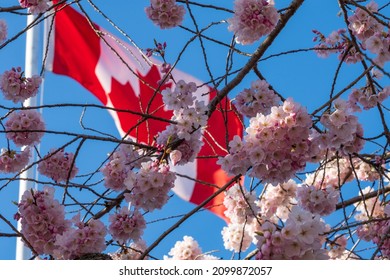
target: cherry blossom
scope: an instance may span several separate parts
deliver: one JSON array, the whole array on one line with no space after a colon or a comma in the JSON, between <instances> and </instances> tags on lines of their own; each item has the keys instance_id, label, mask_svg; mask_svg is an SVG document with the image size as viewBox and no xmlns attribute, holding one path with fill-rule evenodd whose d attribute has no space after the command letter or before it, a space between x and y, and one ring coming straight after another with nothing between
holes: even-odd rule
<instances>
[{"instance_id":1,"label":"cherry blossom","mask_svg":"<svg viewBox=\"0 0 390 280\"><path fill-rule=\"evenodd\" d=\"M365 141L362 139L363 133L363 128L359 122L357 117L353 115L346 101L337 98L334 105L335 109L332 113L326 113L322 115L321 122L327 130L325 134L321 136L327 144L327 148L334 152L338 152L342 155L348 156L347 155L359 152L363 147Z\"/></svg>"},{"instance_id":2,"label":"cherry blossom","mask_svg":"<svg viewBox=\"0 0 390 280\"><path fill-rule=\"evenodd\" d=\"M263 80L258 80L251 83L251 88L245 89L236 96L234 104L239 112L244 115L248 117L255 117L257 113L260 113L266 115L270 113L271 107L279 105L281 100L279 96L272 90L267 82Z\"/></svg>"},{"instance_id":3,"label":"cherry blossom","mask_svg":"<svg viewBox=\"0 0 390 280\"><path fill-rule=\"evenodd\" d=\"M15 103L24 101L29 98L37 95L40 86L42 81L41 77L37 75L33 75L32 77L24 77L22 71L20 67L16 68L12 68L10 71L5 71L0 77L0 88L3 93L5 99L10 100Z\"/></svg>"},{"instance_id":4,"label":"cherry blossom","mask_svg":"<svg viewBox=\"0 0 390 280\"><path fill-rule=\"evenodd\" d=\"M68 228L67 230L61 233L57 234L55 243L55 247L53 255L56 259L65 259L65 260L78 258L86 254L95 253L100 253L106 249L105 237L107 233L107 231L102 221L98 220L92 219L87 223L84 223L78 219L81 219L79 214L72 219L75 227Z\"/></svg>"},{"instance_id":5,"label":"cherry blossom","mask_svg":"<svg viewBox=\"0 0 390 280\"><path fill-rule=\"evenodd\" d=\"M292 206L296 204L296 192L297 186L296 182L290 179L286 182L276 185L276 186L269 184L265 186L265 191L261 198L257 203L260 209L263 216L272 221L276 222L280 219L284 221L288 218L289 213Z\"/></svg>"},{"instance_id":6,"label":"cherry blossom","mask_svg":"<svg viewBox=\"0 0 390 280\"><path fill-rule=\"evenodd\" d=\"M239 184L235 184L226 191L223 203L227 209L224 214L229 218L232 223L243 223L250 220L254 218L254 215L258 212L258 208L255 202L256 198L254 193L248 192L242 187Z\"/></svg>"},{"instance_id":7,"label":"cherry blossom","mask_svg":"<svg viewBox=\"0 0 390 280\"><path fill-rule=\"evenodd\" d=\"M236 252L243 252L247 250L251 244L252 240L252 235L250 230L250 226L244 223L229 223L228 226L224 227L221 232L223 239L224 243L224 247L229 250Z\"/></svg>"},{"instance_id":8,"label":"cherry blossom","mask_svg":"<svg viewBox=\"0 0 390 280\"><path fill-rule=\"evenodd\" d=\"M169 251L168 256L164 256L164 260L206 260L217 259L216 257L206 254L202 253L202 249L200 248L198 243L193 237L189 236L184 236L182 241L177 241L172 249Z\"/></svg>"},{"instance_id":9,"label":"cherry blossom","mask_svg":"<svg viewBox=\"0 0 390 280\"><path fill-rule=\"evenodd\" d=\"M74 153L68 153L63 150L56 151L55 149L51 149L51 150L42 160L38 165L38 172L43 175L53 179L56 182L62 182L73 179L77 175L78 169L75 164Z\"/></svg>"},{"instance_id":10,"label":"cherry blossom","mask_svg":"<svg viewBox=\"0 0 390 280\"><path fill-rule=\"evenodd\" d=\"M35 14L43 13L50 7L49 4L50 0L19 0L20 6L23 8L28 8L30 13Z\"/></svg>"},{"instance_id":11,"label":"cherry blossom","mask_svg":"<svg viewBox=\"0 0 390 280\"><path fill-rule=\"evenodd\" d=\"M281 106L272 106L270 114L266 115L260 114L250 120L249 126L246 130L247 134L244 138L245 142L240 144L241 148L218 160L218 162L226 172L232 175L240 174L245 174L249 167L252 167L248 176L259 178L265 182L277 184L288 180L298 171L303 169L311 158L311 143L309 140L310 129L312 122L305 108L298 104L291 99L287 99ZM237 139L233 139L228 146L237 145Z\"/></svg>"},{"instance_id":12,"label":"cherry blossom","mask_svg":"<svg viewBox=\"0 0 390 280\"><path fill-rule=\"evenodd\" d=\"M339 199L339 192L335 188L331 186L327 186L326 188L318 189L314 186L310 186L304 184L297 188L297 196L298 204L304 209L311 212L311 213L316 214L323 216L329 215L336 210L336 205Z\"/></svg>"},{"instance_id":13,"label":"cherry blossom","mask_svg":"<svg viewBox=\"0 0 390 280\"><path fill-rule=\"evenodd\" d=\"M134 148L131 144L120 144L117 150L110 155L108 163L100 170L104 175L104 185L108 188L117 191L125 190L127 186L123 183L127 177L128 173L134 168L140 168L142 162L147 160L147 157L142 156L142 151Z\"/></svg>"},{"instance_id":14,"label":"cherry blossom","mask_svg":"<svg viewBox=\"0 0 390 280\"><path fill-rule=\"evenodd\" d=\"M257 247L259 251L256 256L257 259L327 259L328 257L327 252L321 248L324 241L322 235L326 229L325 223L320 219L318 215L314 215L307 211L297 206L293 206L289 215L281 230L271 222L266 222L262 223L260 228L256 230Z\"/></svg>"},{"instance_id":15,"label":"cherry blossom","mask_svg":"<svg viewBox=\"0 0 390 280\"><path fill-rule=\"evenodd\" d=\"M62 234L70 228L70 221L65 220L64 206L60 204L58 200L54 199L54 188L44 186L42 191L26 190L23 195L21 200L18 205L18 212L17 217L21 219L22 228L21 232L38 254L53 254L57 247L55 243L58 235Z\"/></svg>"},{"instance_id":16,"label":"cherry blossom","mask_svg":"<svg viewBox=\"0 0 390 280\"><path fill-rule=\"evenodd\" d=\"M184 18L185 10L183 6L176 4L176 0L151 0L150 6L145 8L145 11L149 19L150 19L158 26L162 29L166 29L175 27L181 24Z\"/></svg>"},{"instance_id":17,"label":"cherry blossom","mask_svg":"<svg viewBox=\"0 0 390 280\"><path fill-rule=\"evenodd\" d=\"M26 145L28 146L39 143L44 133L45 127L41 114L35 110L29 109L27 110L17 111L13 111L9 116L7 122L5 123L5 127L7 131L11 131L6 133L7 138L11 140L18 146L22 146Z\"/></svg>"},{"instance_id":18,"label":"cherry blossom","mask_svg":"<svg viewBox=\"0 0 390 280\"><path fill-rule=\"evenodd\" d=\"M142 235L144 230L146 226L145 220L141 213L137 209L132 212L129 211L128 207L122 207L119 212L114 214L110 215L109 220L110 224L109 227L109 231L113 238L117 241L121 243L125 243L129 240L138 241Z\"/></svg>"},{"instance_id":19,"label":"cherry blossom","mask_svg":"<svg viewBox=\"0 0 390 280\"><path fill-rule=\"evenodd\" d=\"M150 161L142 164L140 170L136 173L130 171L127 178L124 182L129 192L125 194L126 201L131 202L135 207L144 209L146 211L152 211L155 209L161 209L165 205L169 198L168 193L174 185L174 182L176 178L175 174L169 170L169 166L165 163L159 163L154 161Z\"/></svg>"},{"instance_id":20,"label":"cherry blossom","mask_svg":"<svg viewBox=\"0 0 390 280\"><path fill-rule=\"evenodd\" d=\"M138 260L142 256L141 255L147 248L146 242L141 239L137 241L130 244L129 246L122 249L118 252L114 253L109 253L109 254L113 260ZM148 257L145 257L144 260L148 259Z\"/></svg>"},{"instance_id":21,"label":"cherry blossom","mask_svg":"<svg viewBox=\"0 0 390 280\"><path fill-rule=\"evenodd\" d=\"M27 165L31 156L31 151L29 147L27 147L18 153L17 151L5 149L1 149L0 156L0 172L9 173L13 173L18 172Z\"/></svg>"},{"instance_id":22,"label":"cherry blossom","mask_svg":"<svg viewBox=\"0 0 390 280\"><path fill-rule=\"evenodd\" d=\"M258 40L261 36L267 35L274 29L280 17L280 16L273 4L265 0L235 0L234 5L234 17L228 20L229 24L228 30L234 32L236 38L236 42L244 45L251 44Z\"/></svg>"}]
</instances>

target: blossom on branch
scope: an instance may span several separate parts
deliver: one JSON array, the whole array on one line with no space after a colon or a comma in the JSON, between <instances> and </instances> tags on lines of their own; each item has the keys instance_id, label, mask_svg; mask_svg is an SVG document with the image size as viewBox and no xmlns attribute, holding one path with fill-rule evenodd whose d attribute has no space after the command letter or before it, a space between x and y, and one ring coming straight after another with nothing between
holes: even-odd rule
<instances>
[{"instance_id":1,"label":"blossom on branch","mask_svg":"<svg viewBox=\"0 0 390 280\"><path fill-rule=\"evenodd\" d=\"M75 164L74 157L74 153L68 153L63 150L56 151L53 148L42 160L38 165L38 171L39 173L52 179L56 182L64 182L72 179L77 175L78 169Z\"/></svg>"},{"instance_id":2,"label":"blossom on branch","mask_svg":"<svg viewBox=\"0 0 390 280\"><path fill-rule=\"evenodd\" d=\"M145 8L145 11L149 19L150 19L157 25L162 29L166 29L175 27L181 24L184 18L185 10L183 6L176 4L176 0L151 0L150 6Z\"/></svg>"},{"instance_id":3,"label":"blossom on branch","mask_svg":"<svg viewBox=\"0 0 390 280\"><path fill-rule=\"evenodd\" d=\"M36 110L29 109L27 110L17 111L13 111L9 116L5 126L7 132L6 137L14 142L18 146L28 146L33 145L39 143L44 134L45 126L43 119L40 113Z\"/></svg>"},{"instance_id":4,"label":"blossom on branch","mask_svg":"<svg viewBox=\"0 0 390 280\"><path fill-rule=\"evenodd\" d=\"M20 67L17 67L3 73L0 77L0 88L3 93L5 99L10 100L15 103L24 101L29 98L37 95L40 86L42 81L41 77L37 75L33 75L32 77L24 77Z\"/></svg>"},{"instance_id":5,"label":"blossom on branch","mask_svg":"<svg viewBox=\"0 0 390 280\"><path fill-rule=\"evenodd\" d=\"M265 35L268 35L275 27L280 17L279 13L270 1L262 0L235 0L234 7L234 17L228 20L229 25L228 30L234 32L236 38L236 42L245 45L253 43Z\"/></svg>"}]
</instances>

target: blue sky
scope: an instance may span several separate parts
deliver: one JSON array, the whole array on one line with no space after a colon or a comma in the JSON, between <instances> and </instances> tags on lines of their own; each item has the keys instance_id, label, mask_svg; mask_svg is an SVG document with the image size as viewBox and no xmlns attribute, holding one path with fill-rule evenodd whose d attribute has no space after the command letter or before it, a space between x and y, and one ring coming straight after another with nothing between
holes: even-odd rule
<instances>
[{"instance_id":1,"label":"blue sky","mask_svg":"<svg viewBox=\"0 0 390 280\"><path fill-rule=\"evenodd\" d=\"M301 52L277 57L259 63L259 68L272 86L285 97L292 97L312 111L324 103L328 98L335 70L339 64L335 55L326 60L318 58L313 52ZM148 20L143 9L150 1L129 1L125 0L109 1L95 0L95 4L120 27L143 49L154 47L153 40L167 43L167 61L173 62L191 35L183 29L161 30ZM332 31L343 26L342 18L337 15L339 11L337 1L306 1L263 57L290 50L314 47L312 29L317 29L327 35ZM232 253L225 250L220 232L225 224L221 219L206 211L202 211L192 217L166 238L151 254L159 258L167 254L177 240L181 240L184 235L191 235L198 241L204 252L213 251L214 255L227 259L232 257ZM45 73L44 90L44 104L65 103L98 104L97 99L74 81L66 77ZM178 219L169 217L186 213L194 206L174 196L163 210L158 210L145 217L149 223L145 232L146 241L148 245L167 228ZM43 113L48 129L85 133L79 124L82 108L64 109L45 109ZM190 46L177 65L179 69L204 81L210 79L205 67L203 56L199 49L199 41L195 40ZM81 151L77 164L82 171L87 172L96 168L96 162L102 162L114 144L89 141ZM16 66L24 66L25 36L21 37L0 51L0 73ZM114 135L119 136L112 119L107 112L97 109L87 109L83 123L87 126ZM228 51L225 47L206 41L207 56L211 71L216 76L223 74L225 70L226 58ZM0 213L9 219L18 209L10 202L18 199L18 182L13 182L0 192ZM215 22L229 18L232 15L226 12L194 7L193 11L201 28L207 26L211 19ZM344 87L360 74L361 67L354 65L343 65L339 79L336 85L336 92ZM10 37L24 28L26 20L24 16L0 13L0 19L5 19L8 24ZM227 23L220 23L205 33L229 44L233 35L227 30ZM16 256L14 239L0 238L0 259L12 259ZM47 135L42 140L41 153L46 154L51 148L63 145L71 138ZM89 6L88 1L82 1L92 20L113 33L119 36L118 32ZM365 136L375 135L378 126L371 121L372 114L359 115L361 120L365 125ZM241 84L232 91L231 98L241 90L250 86L250 82L257 77L252 74L246 77ZM235 55L233 69L239 69L250 58L243 56ZM263 38L251 45L239 48L250 53L256 48ZM183 25L193 29L193 24L187 12ZM17 1L3 0L0 5L4 7L16 5ZM275 0L278 9L284 7L291 1ZM0 232L10 232L9 228L0 220ZM233 1L223 1L224 6L233 9ZM12 106L10 102L4 100L0 97L0 104ZM0 137L0 146L4 147L6 143L4 137ZM219 1L198 1L220 5ZM71 145L70 150L77 146ZM0 110L2 116L4 111Z\"/></svg>"}]
</instances>

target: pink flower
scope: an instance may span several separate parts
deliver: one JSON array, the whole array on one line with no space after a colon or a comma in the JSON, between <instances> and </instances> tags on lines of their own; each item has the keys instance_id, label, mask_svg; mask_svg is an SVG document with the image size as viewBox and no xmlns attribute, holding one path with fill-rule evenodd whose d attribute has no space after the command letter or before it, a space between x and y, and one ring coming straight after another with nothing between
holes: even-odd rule
<instances>
[{"instance_id":1,"label":"pink flower","mask_svg":"<svg viewBox=\"0 0 390 280\"><path fill-rule=\"evenodd\" d=\"M280 17L280 16L276 9L272 4L265 0L236 0L235 2L234 17L228 20L229 24L228 30L235 33L237 43L240 43L244 45L253 43L261 37L270 33L275 27Z\"/></svg>"},{"instance_id":2,"label":"pink flower","mask_svg":"<svg viewBox=\"0 0 390 280\"><path fill-rule=\"evenodd\" d=\"M149 19L150 19L157 25L162 29L166 29L175 27L181 24L183 20L185 12L184 7L176 4L176 0L151 0L150 6L145 8L145 11Z\"/></svg>"},{"instance_id":3,"label":"pink flower","mask_svg":"<svg viewBox=\"0 0 390 280\"><path fill-rule=\"evenodd\" d=\"M133 168L139 168L142 162L148 159L147 157L143 157L140 153L140 150L135 149L132 145L126 144L121 144L117 150L110 155L109 162L100 170L104 175L104 185L108 188L117 191L125 190L126 188L124 183L126 178Z\"/></svg>"},{"instance_id":4,"label":"pink flower","mask_svg":"<svg viewBox=\"0 0 390 280\"><path fill-rule=\"evenodd\" d=\"M29 109L30 110L15 111L10 114L6 123L5 122L5 127L7 131L13 131L6 133L7 138L11 140L18 146L22 146L26 145L28 146L38 144L44 133L45 127L41 114L38 111Z\"/></svg>"},{"instance_id":5,"label":"pink flower","mask_svg":"<svg viewBox=\"0 0 390 280\"><path fill-rule=\"evenodd\" d=\"M235 104L238 111L242 114L248 117L255 117L259 113L266 115L270 113L271 107L276 106L281 102L280 98L276 95L274 91L269 88L269 84L263 80L257 80L251 84L251 89L245 89L236 96L235 100Z\"/></svg>"},{"instance_id":6,"label":"pink flower","mask_svg":"<svg viewBox=\"0 0 390 280\"><path fill-rule=\"evenodd\" d=\"M126 201L130 202L137 208L141 208L147 211L152 211L155 209L161 209L169 199L168 192L173 188L176 177L173 172L169 171L169 167L165 163L161 163L149 161L150 162L142 163L141 168L137 173L130 171L128 177L125 181L125 183L129 192L125 194Z\"/></svg>"},{"instance_id":7,"label":"pink flower","mask_svg":"<svg viewBox=\"0 0 390 280\"><path fill-rule=\"evenodd\" d=\"M122 207L119 213L117 213L110 215L109 220L110 222L109 231L113 238L117 241L124 244L129 240L138 241L142 235L146 225L144 218L141 213L137 210L135 210L131 213L127 207Z\"/></svg>"},{"instance_id":8,"label":"pink flower","mask_svg":"<svg viewBox=\"0 0 390 280\"><path fill-rule=\"evenodd\" d=\"M11 173L17 172L19 171L27 165L31 156L31 152L29 147L25 149L19 153L15 151L6 149L2 149L0 155L0 172Z\"/></svg>"},{"instance_id":9,"label":"pink flower","mask_svg":"<svg viewBox=\"0 0 390 280\"><path fill-rule=\"evenodd\" d=\"M29 8L29 12L33 13L31 14L36 14L43 13L49 8L49 4L50 0L19 0L20 6L23 8Z\"/></svg>"},{"instance_id":10,"label":"pink flower","mask_svg":"<svg viewBox=\"0 0 390 280\"><path fill-rule=\"evenodd\" d=\"M0 88L2 91L5 99L13 101L15 103L22 102L31 97L36 96L37 93L42 80L40 76L35 75L29 78L24 77L20 67L16 68L13 68L9 71L5 71L0 77Z\"/></svg>"},{"instance_id":11,"label":"pink flower","mask_svg":"<svg viewBox=\"0 0 390 280\"><path fill-rule=\"evenodd\" d=\"M38 171L43 175L53 179L56 182L60 182L70 180L76 176L78 169L75 164L74 157L74 153L67 153L62 150L55 152L55 149L51 149L50 153L44 157L38 165Z\"/></svg>"},{"instance_id":12,"label":"pink flower","mask_svg":"<svg viewBox=\"0 0 390 280\"><path fill-rule=\"evenodd\" d=\"M19 211L19 217L21 218L22 230L21 232L33 247L38 254L52 254L56 248L55 243L58 234L61 234L68 230L70 226L70 222L65 219L64 206L59 203L59 201L54 199L54 189L50 187L45 186L42 191L27 190L23 195L18 207Z\"/></svg>"},{"instance_id":13,"label":"pink flower","mask_svg":"<svg viewBox=\"0 0 390 280\"><path fill-rule=\"evenodd\" d=\"M53 255L56 259L74 259L88 253L100 253L106 249L105 238L107 231L104 225L100 220L96 220L92 219L86 224L78 220L80 215L79 214L72 219L75 223L76 228L70 228L56 236L55 247Z\"/></svg>"}]
</instances>

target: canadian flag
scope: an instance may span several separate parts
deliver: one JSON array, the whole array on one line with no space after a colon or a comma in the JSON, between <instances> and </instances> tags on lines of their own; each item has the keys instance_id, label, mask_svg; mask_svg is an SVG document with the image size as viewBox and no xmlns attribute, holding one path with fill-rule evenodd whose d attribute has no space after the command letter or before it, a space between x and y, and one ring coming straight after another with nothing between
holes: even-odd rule
<instances>
[{"instance_id":1,"label":"canadian flag","mask_svg":"<svg viewBox=\"0 0 390 280\"><path fill-rule=\"evenodd\" d=\"M54 17L54 24L49 39L49 50L47 60L46 69L55 73L68 76L76 80L99 99L101 103L109 107L128 111L110 111L112 116L121 135L128 135L143 143L153 144L153 140L157 133L164 130L169 123L162 121L144 117L130 112L138 112L169 120L173 112L165 110L160 91L168 87L174 88L174 83L169 81L159 88L158 82L164 77L159 70L160 62L152 58L146 59L140 50L122 41L95 24L88 21L86 17L69 6L62 6L57 8ZM204 144L195 161L182 166L174 166L174 171L179 174L185 175L189 178L178 176L173 191L184 200L199 204L204 201L218 189L214 186L222 186L228 182L229 178L216 162L218 157L226 154L226 132L230 141L234 135L242 135L243 129L241 119L232 109L230 103L225 99L208 120L208 124L203 137ZM206 205L208 209L224 219L223 192ZM215 91L206 86L199 87L196 93L198 100L204 100L206 104L216 95ZM202 85L201 81L175 68L172 72L175 81L182 80Z\"/></svg>"}]
</instances>

